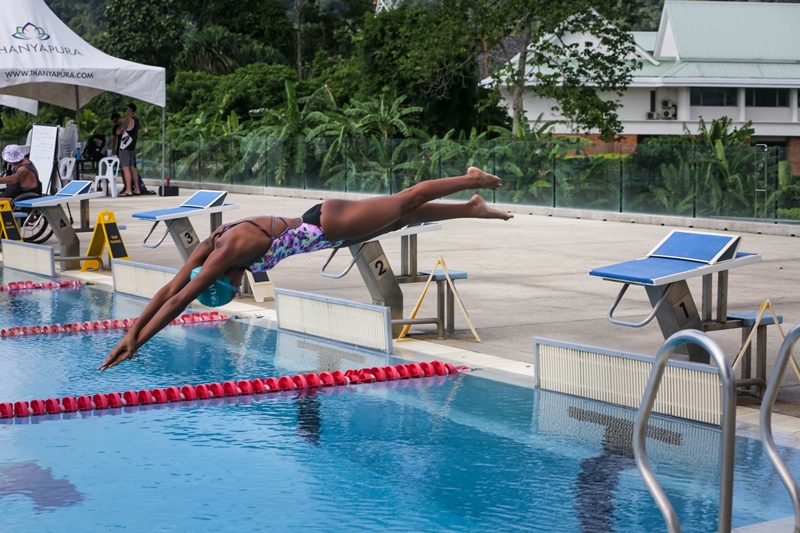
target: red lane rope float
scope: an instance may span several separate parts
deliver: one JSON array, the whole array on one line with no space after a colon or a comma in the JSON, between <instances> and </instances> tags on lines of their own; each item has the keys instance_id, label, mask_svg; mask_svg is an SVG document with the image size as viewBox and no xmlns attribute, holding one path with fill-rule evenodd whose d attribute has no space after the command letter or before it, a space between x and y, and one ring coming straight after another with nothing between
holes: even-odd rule
<instances>
[{"instance_id":1,"label":"red lane rope float","mask_svg":"<svg viewBox=\"0 0 800 533\"><path fill-rule=\"evenodd\" d=\"M16 282L10 282L5 285L0 285L0 291L12 291L36 289L56 289L78 287L84 285L84 282L77 280L61 280L63 281L43 282L24 281Z\"/></svg>"},{"instance_id":2,"label":"red lane rope float","mask_svg":"<svg viewBox=\"0 0 800 533\"><path fill-rule=\"evenodd\" d=\"M468 372L471 368L438 361L420 363L400 364L392 366L366 368L355 370L302 374L262 379L219 382L205 384L177 386L100 394L63 397L12 402L0 402L0 418L20 418L84 411L101 410L131 406L186 402L201 399L223 398L292 390L296 390L427 377Z\"/></svg>"},{"instance_id":3,"label":"red lane rope float","mask_svg":"<svg viewBox=\"0 0 800 533\"><path fill-rule=\"evenodd\" d=\"M5 328L0 329L0 338L45 334L108 330L130 328L139 318L127 318L108 320L79 322L38 326L28 326ZM174 325L212 322L228 320L228 316L218 312L189 313L184 314L174 320L169 324Z\"/></svg>"}]
</instances>

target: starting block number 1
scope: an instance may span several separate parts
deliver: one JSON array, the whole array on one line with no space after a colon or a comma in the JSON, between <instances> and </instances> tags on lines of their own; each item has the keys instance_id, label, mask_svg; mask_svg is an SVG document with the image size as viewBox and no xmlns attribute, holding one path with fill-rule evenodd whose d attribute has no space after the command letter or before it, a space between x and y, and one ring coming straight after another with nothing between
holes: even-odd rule
<instances>
[{"instance_id":1,"label":"starting block number 1","mask_svg":"<svg viewBox=\"0 0 800 533\"><path fill-rule=\"evenodd\" d=\"M23 240L13 212L11 208L10 200L0 200L0 218L2 221L2 238L8 240L21 241Z\"/></svg>"},{"instance_id":2,"label":"starting block number 1","mask_svg":"<svg viewBox=\"0 0 800 533\"><path fill-rule=\"evenodd\" d=\"M98 213L97 220L87 253L88 256L97 256L101 257L107 244L110 258L130 260L129 258L113 213L112 211L102 211ZM88 259L83 262L81 271L85 271L91 267L96 270L100 268L100 263L95 259Z\"/></svg>"}]
</instances>

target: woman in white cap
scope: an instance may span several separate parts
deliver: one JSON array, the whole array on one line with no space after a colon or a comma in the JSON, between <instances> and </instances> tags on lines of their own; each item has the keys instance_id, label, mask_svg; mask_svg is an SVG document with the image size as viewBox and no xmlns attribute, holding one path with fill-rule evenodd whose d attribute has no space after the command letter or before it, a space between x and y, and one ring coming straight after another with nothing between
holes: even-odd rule
<instances>
[{"instance_id":1,"label":"woman in white cap","mask_svg":"<svg viewBox=\"0 0 800 533\"><path fill-rule=\"evenodd\" d=\"M2 159L12 167L13 171L10 175L0 178L0 184L5 184L6 188L0 192L0 198L15 198L24 193L29 192L42 193L42 186L36 169L33 163L25 157L20 147L15 144L10 144L5 147L2 152Z\"/></svg>"}]
</instances>

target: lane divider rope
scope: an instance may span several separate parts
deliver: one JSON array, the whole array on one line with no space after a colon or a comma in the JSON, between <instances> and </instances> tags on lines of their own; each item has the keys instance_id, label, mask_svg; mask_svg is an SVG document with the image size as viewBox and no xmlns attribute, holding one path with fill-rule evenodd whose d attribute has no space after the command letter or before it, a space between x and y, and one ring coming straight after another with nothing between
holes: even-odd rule
<instances>
[{"instance_id":1,"label":"lane divider rope","mask_svg":"<svg viewBox=\"0 0 800 533\"><path fill-rule=\"evenodd\" d=\"M470 371L469 367L434 360L430 362L399 364L392 366L365 368L354 370L301 374L290 376L259 378L251 380L216 382L205 384L177 386L101 394L74 396L66 396L62 398L35 399L28 401L0 402L0 418L21 418L84 411L101 410L130 406L159 404L260 394L274 392L329 387L446 375Z\"/></svg>"},{"instance_id":2,"label":"lane divider rope","mask_svg":"<svg viewBox=\"0 0 800 533\"><path fill-rule=\"evenodd\" d=\"M8 284L0 285L0 291L14 291L36 289L55 289L75 287L80 287L85 283L80 280L61 280L63 281L45 282L22 281L18 282L9 282Z\"/></svg>"},{"instance_id":3,"label":"lane divider rope","mask_svg":"<svg viewBox=\"0 0 800 533\"><path fill-rule=\"evenodd\" d=\"M38 326L28 326L5 328L0 329L0 338L46 334L119 329L129 328L139 319L133 318L79 322ZM218 312L185 313L169 323L175 325L222 321L228 320L228 316Z\"/></svg>"}]
</instances>

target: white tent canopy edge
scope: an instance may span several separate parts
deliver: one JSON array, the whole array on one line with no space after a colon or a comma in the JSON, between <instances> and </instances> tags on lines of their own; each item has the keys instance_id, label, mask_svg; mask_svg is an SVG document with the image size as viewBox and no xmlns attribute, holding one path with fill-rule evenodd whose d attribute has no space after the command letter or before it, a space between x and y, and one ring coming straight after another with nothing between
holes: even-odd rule
<instances>
[{"instance_id":1,"label":"white tent canopy edge","mask_svg":"<svg viewBox=\"0 0 800 533\"><path fill-rule=\"evenodd\" d=\"M75 110L80 109L96 96L107 90L162 107L166 105L165 69L136 63L113 57L93 47L76 34L57 17L42 0L16 0L3 8L3 16L0 22L0 94L29 98Z\"/></svg>"},{"instance_id":2,"label":"white tent canopy edge","mask_svg":"<svg viewBox=\"0 0 800 533\"><path fill-rule=\"evenodd\" d=\"M166 73L164 68L140 64L113 57L93 47L76 34L53 13L43 0L17 0L3 4L3 15L0 19L0 94L37 100L77 111L99 94L109 91L162 107L162 182L164 178L165 147L163 141L165 122L166 88Z\"/></svg>"}]
</instances>

